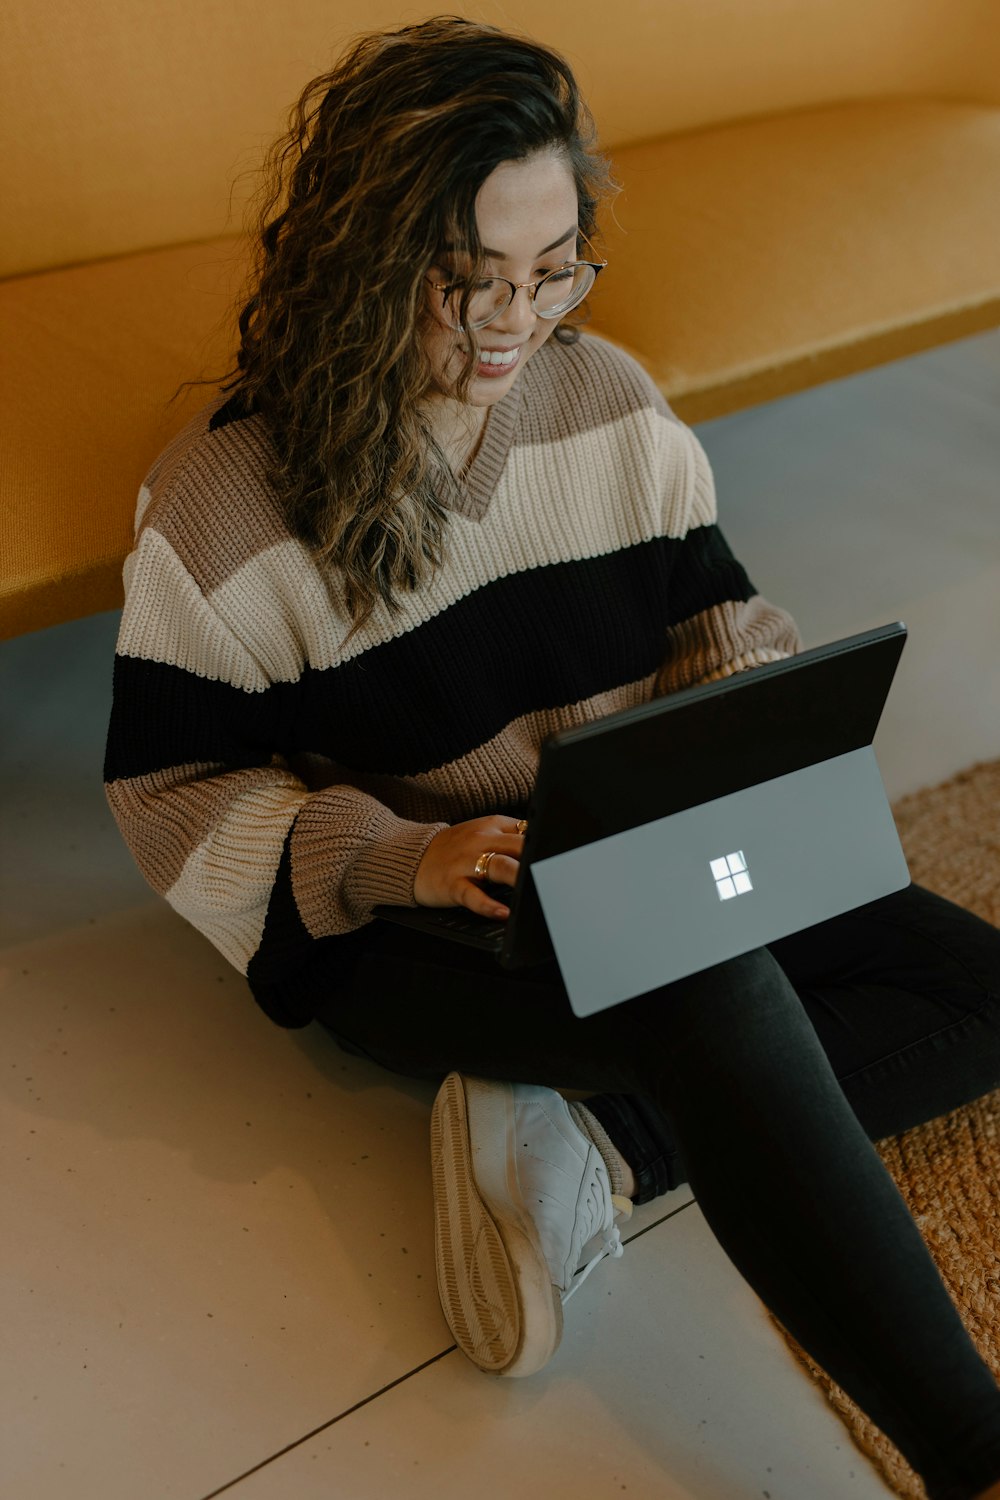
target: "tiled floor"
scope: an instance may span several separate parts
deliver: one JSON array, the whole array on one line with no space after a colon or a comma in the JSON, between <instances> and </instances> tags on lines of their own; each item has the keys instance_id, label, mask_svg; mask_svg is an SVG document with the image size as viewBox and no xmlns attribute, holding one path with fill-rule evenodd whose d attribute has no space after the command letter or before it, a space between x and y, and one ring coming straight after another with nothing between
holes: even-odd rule
<instances>
[{"instance_id":1,"label":"tiled floor","mask_svg":"<svg viewBox=\"0 0 1000 1500\"><path fill-rule=\"evenodd\" d=\"M345 1056L321 1033L283 1033L266 1021L213 949L148 892L126 859L98 784L115 619L106 615L1 645L4 815L0 1146L3 1162L1 1493L12 1500L276 1500L489 1499L602 1500L627 1493L648 1500L872 1500L885 1491L723 1256L686 1188L635 1214L624 1259L601 1266L569 1306L564 1344L546 1372L526 1382L493 1382L455 1353L435 1299L426 1136L431 1090ZM1000 633L1000 339L988 336L704 427L730 539L762 589L794 610L808 645L901 616L913 631L878 745L893 796L1000 752L996 654Z\"/></svg>"}]
</instances>

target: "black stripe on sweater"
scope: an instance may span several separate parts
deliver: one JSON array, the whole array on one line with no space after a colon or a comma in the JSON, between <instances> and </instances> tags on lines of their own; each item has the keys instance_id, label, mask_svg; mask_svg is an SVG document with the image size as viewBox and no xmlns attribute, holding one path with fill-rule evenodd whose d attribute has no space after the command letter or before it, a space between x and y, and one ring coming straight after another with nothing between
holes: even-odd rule
<instances>
[{"instance_id":1,"label":"black stripe on sweater","mask_svg":"<svg viewBox=\"0 0 1000 1500\"><path fill-rule=\"evenodd\" d=\"M522 715L584 700L649 675L663 662L668 628L717 604L751 598L754 588L716 527L703 527L680 540L659 538L605 555L544 566L496 580L455 603L433 619L332 669L306 669L297 684L276 684L263 694L248 694L153 663L120 663L121 708L130 728L119 730L113 717L108 754L108 780L174 764L222 760L234 765L266 764L272 753L316 752L352 770L412 776L463 757Z\"/></svg>"},{"instance_id":2,"label":"black stripe on sweater","mask_svg":"<svg viewBox=\"0 0 1000 1500\"><path fill-rule=\"evenodd\" d=\"M104 778L106 782L149 774L169 767L202 763L223 763L228 771L269 765L276 748L272 736L273 717L281 694L280 686L254 696L224 683L203 678L176 666L120 655L115 659L113 705L105 751Z\"/></svg>"}]
</instances>

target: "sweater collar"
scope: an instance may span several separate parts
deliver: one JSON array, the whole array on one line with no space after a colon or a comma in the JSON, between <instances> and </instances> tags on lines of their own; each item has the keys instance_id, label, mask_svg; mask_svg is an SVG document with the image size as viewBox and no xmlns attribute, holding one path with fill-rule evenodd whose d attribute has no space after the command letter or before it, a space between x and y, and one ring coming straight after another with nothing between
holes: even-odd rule
<instances>
[{"instance_id":1,"label":"sweater collar","mask_svg":"<svg viewBox=\"0 0 1000 1500\"><path fill-rule=\"evenodd\" d=\"M510 391L497 403L489 407L480 441L473 459L458 477L449 470L442 474L440 499L447 509L477 522L484 519L510 450L522 402L522 375L519 374Z\"/></svg>"}]
</instances>

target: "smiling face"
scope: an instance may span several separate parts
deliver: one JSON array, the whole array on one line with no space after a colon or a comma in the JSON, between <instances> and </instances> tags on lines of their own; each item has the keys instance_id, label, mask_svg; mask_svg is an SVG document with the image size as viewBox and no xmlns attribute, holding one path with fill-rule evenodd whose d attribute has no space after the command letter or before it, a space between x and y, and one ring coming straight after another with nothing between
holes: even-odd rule
<instances>
[{"instance_id":1,"label":"smiling face","mask_svg":"<svg viewBox=\"0 0 1000 1500\"><path fill-rule=\"evenodd\" d=\"M486 258L485 275L501 276L515 283L533 282L577 257L578 203L574 177L563 155L547 150L524 160L503 162L486 178L476 198L476 223ZM477 333L481 354L469 389L468 405L485 408L499 401L511 388L520 369L558 326L559 318L543 319L534 312L527 289L520 289L509 306ZM433 370L434 389L430 400L436 405L457 403L454 394L457 379L469 362L470 352L467 337L447 323L442 305L442 294L428 288L429 320L422 337ZM461 254L453 251L432 267L429 280L444 282L462 275Z\"/></svg>"}]
</instances>

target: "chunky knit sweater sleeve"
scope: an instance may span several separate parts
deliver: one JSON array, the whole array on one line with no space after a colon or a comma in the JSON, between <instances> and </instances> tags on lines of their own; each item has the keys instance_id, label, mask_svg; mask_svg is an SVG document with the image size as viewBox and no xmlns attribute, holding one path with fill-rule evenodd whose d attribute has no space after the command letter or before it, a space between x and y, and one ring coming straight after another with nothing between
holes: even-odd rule
<instances>
[{"instance_id":1,"label":"chunky knit sweater sleeve","mask_svg":"<svg viewBox=\"0 0 1000 1500\"><path fill-rule=\"evenodd\" d=\"M301 546L285 534L262 477L268 454L260 434L243 431L236 445L209 431L201 418L160 459L142 490L137 544L125 567L126 600L119 632L105 770L107 800L137 863L150 884L243 972L255 972L263 993L270 993L272 977L290 976L317 939L348 933L368 920L376 902L412 903L414 874L429 841L447 821L401 817L377 797L337 778L326 757L311 758L297 730L311 632L341 633L344 628Z\"/></svg>"},{"instance_id":2,"label":"chunky knit sweater sleeve","mask_svg":"<svg viewBox=\"0 0 1000 1500\"><path fill-rule=\"evenodd\" d=\"M401 597L398 615L380 607L350 644L341 581L289 533L267 477L270 449L259 419L230 405L209 410L188 427L154 465L141 494L135 547L127 562L105 771L107 797L126 841L149 883L246 975L261 1006L281 1025L310 1020L295 976L320 957L332 985L379 902L412 904L415 873L428 843L442 827L492 811L526 811L544 737L555 730L795 651L799 642L791 619L758 595L718 531L710 466L694 434L674 419L638 365L595 338L572 346L544 345L491 416L470 472L442 496L450 511L445 562L428 587Z\"/></svg>"}]
</instances>

